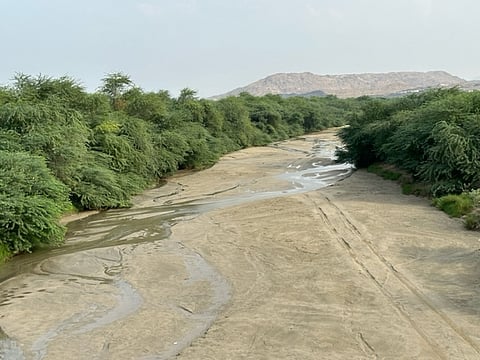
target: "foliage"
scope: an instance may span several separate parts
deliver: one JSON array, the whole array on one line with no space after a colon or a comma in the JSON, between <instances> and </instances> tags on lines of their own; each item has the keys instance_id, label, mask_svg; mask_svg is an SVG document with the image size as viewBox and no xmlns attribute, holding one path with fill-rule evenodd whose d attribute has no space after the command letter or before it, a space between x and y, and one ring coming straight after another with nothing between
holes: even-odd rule
<instances>
[{"instance_id":1,"label":"foliage","mask_svg":"<svg viewBox=\"0 0 480 360\"><path fill-rule=\"evenodd\" d=\"M472 230L479 230L480 228L480 209L476 209L470 213L466 215L465 220L465 225L467 229Z\"/></svg>"},{"instance_id":2,"label":"foliage","mask_svg":"<svg viewBox=\"0 0 480 360\"><path fill-rule=\"evenodd\" d=\"M0 265L2 264L11 257L12 253L6 244L0 243Z\"/></svg>"},{"instance_id":3,"label":"foliage","mask_svg":"<svg viewBox=\"0 0 480 360\"><path fill-rule=\"evenodd\" d=\"M2 166L0 170L0 241L2 248L14 253L29 251L36 246L47 244L57 244L62 241L65 229L57 222L62 213L71 207L68 200L68 188L53 176L47 167L44 158L23 152L9 152L2 150L0 154L0 162Z\"/></svg>"},{"instance_id":4,"label":"foliage","mask_svg":"<svg viewBox=\"0 0 480 360\"><path fill-rule=\"evenodd\" d=\"M433 204L440 209L445 212L452 217L460 217L469 213L473 208L473 202L471 198L468 194L462 193L464 194L456 195L452 194L444 196L434 199Z\"/></svg>"},{"instance_id":5,"label":"foliage","mask_svg":"<svg viewBox=\"0 0 480 360\"><path fill-rule=\"evenodd\" d=\"M413 179L430 185L430 191L433 196L440 196L450 193L459 193L478 187L480 183L480 96L478 92L463 93L457 89L448 89L444 90L433 90L399 99L374 99L363 104L361 111L351 118L350 126L340 130L340 136L345 143L345 149L339 152L339 161L351 161L358 167L367 167L376 162L383 162L397 166L412 175Z\"/></svg>"},{"instance_id":6,"label":"foliage","mask_svg":"<svg viewBox=\"0 0 480 360\"><path fill-rule=\"evenodd\" d=\"M398 180L402 177L402 173L393 169L382 166L379 164L373 164L368 167L368 171L376 174L388 180L394 180L394 181Z\"/></svg>"},{"instance_id":7,"label":"foliage","mask_svg":"<svg viewBox=\"0 0 480 360\"><path fill-rule=\"evenodd\" d=\"M472 200L473 206L473 208L471 212L466 215L465 220L465 224L468 229L473 230L480 230L480 189L475 189L465 194Z\"/></svg>"},{"instance_id":8,"label":"foliage","mask_svg":"<svg viewBox=\"0 0 480 360\"><path fill-rule=\"evenodd\" d=\"M476 207L480 207L480 189L474 189L470 191L467 194L472 200L474 206Z\"/></svg>"},{"instance_id":9,"label":"foliage","mask_svg":"<svg viewBox=\"0 0 480 360\"><path fill-rule=\"evenodd\" d=\"M411 195L427 197L431 194L431 186L425 183L416 182L412 182L406 181L407 182L402 182L401 186L402 188L402 193L406 195Z\"/></svg>"},{"instance_id":10,"label":"foliage","mask_svg":"<svg viewBox=\"0 0 480 360\"><path fill-rule=\"evenodd\" d=\"M124 100L122 99L122 95L134 86L129 76L120 72L107 74L102 80L103 84L100 88L100 92L101 92L109 97L112 106L114 110L120 110L124 108Z\"/></svg>"},{"instance_id":11,"label":"foliage","mask_svg":"<svg viewBox=\"0 0 480 360\"><path fill-rule=\"evenodd\" d=\"M340 100L335 97L315 98L285 98L271 95L256 97L246 94L215 101L199 98L194 90L184 88L176 99L166 91L146 92L136 86L127 74L112 73L105 76L98 91L90 94L75 80L67 77L55 78L17 74L10 86L0 87L0 207L2 214L0 230L0 257L31 250L36 246L60 243L65 230L57 223L61 214L73 205L78 209L104 209L130 206L130 197L162 178L180 169L196 169L211 166L223 154L246 147L260 145L332 126L344 125L364 101Z\"/></svg>"},{"instance_id":12,"label":"foliage","mask_svg":"<svg viewBox=\"0 0 480 360\"><path fill-rule=\"evenodd\" d=\"M342 129L340 135L346 147L338 152L339 161L351 161L358 167L367 167L379 162L394 166L408 173L412 181L402 183L403 192L433 196L435 205L453 217L465 216L465 225L471 229L478 229L480 222L480 208L478 192L480 185L480 91L462 92L457 88L432 90L398 99L365 99L360 110L351 117L350 126Z\"/></svg>"},{"instance_id":13,"label":"foliage","mask_svg":"<svg viewBox=\"0 0 480 360\"><path fill-rule=\"evenodd\" d=\"M88 209L102 209L120 207L126 207L130 204L129 199L130 194L121 187L119 183L119 179L115 172L102 166L85 166L78 169L77 184L72 190L71 197L74 204L81 208Z\"/></svg>"}]
</instances>

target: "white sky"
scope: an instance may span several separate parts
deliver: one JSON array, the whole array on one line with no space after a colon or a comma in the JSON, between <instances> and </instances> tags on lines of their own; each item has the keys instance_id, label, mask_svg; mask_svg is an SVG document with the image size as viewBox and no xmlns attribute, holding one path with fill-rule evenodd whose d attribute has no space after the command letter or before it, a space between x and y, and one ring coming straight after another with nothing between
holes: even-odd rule
<instances>
[{"instance_id":1,"label":"white sky","mask_svg":"<svg viewBox=\"0 0 480 360\"><path fill-rule=\"evenodd\" d=\"M130 75L133 81L145 90L169 90L174 97L181 88L188 87L197 90L200 96L206 97L225 92L278 72L311 72L319 74L443 70L467 79L480 78L480 1L476 0L0 0L0 84L7 84L17 71L32 75L42 74L55 77L67 75L81 81L89 91L95 90L106 73L121 71Z\"/></svg>"}]
</instances>

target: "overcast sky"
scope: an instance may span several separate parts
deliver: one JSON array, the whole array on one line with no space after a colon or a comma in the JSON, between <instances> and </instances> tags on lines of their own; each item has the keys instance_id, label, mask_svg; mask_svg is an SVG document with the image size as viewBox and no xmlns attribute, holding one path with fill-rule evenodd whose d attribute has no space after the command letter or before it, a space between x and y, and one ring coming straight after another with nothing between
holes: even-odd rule
<instances>
[{"instance_id":1,"label":"overcast sky","mask_svg":"<svg viewBox=\"0 0 480 360\"><path fill-rule=\"evenodd\" d=\"M187 87L197 90L200 96L205 97L225 92L278 72L312 72L318 74L443 70L467 79L480 78L480 1L476 0L0 0L0 84L7 84L16 72L34 75L42 74L55 77L66 75L78 80L90 91L96 90L105 74L120 71L130 75L133 81L145 90L168 90L176 97L180 89Z\"/></svg>"}]
</instances>

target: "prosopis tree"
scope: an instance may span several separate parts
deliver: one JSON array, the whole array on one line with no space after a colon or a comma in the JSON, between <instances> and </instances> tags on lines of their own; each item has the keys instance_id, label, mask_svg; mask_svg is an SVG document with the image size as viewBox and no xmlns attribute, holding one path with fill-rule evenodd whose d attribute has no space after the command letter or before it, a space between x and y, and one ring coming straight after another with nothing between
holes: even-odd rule
<instances>
[{"instance_id":1,"label":"prosopis tree","mask_svg":"<svg viewBox=\"0 0 480 360\"><path fill-rule=\"evenodd\" d=\"M107 95L110 99L113 109L117 111L122 109L123 107L122 95L130 89L134 87L133 83L129 76L120 72L107 74L102 80L103 84L99 90L103 93Z\"/></svg>"}]
</instances>

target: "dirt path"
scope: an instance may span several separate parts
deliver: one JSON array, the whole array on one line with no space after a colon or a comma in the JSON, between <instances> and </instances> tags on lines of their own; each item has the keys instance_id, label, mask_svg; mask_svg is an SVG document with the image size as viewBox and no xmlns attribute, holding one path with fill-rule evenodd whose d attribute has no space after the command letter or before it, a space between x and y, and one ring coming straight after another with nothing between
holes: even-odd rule
<instances>
[{"instance_id":1,"label":"dirt path","mask_svg":"<svg viewBox=\"0 0 480 360\"><path fill-rule=\"evenodd\" d=\"M0 284L0 326L8 337L4 342L0 331L0 354L14 354L7 359L289 359L480 359L480 234L465 231L459 221L450 219L429 205L426 200L400 194L398 185L361 171L329 188L289 195L290 190L298 186L297 182L277 176L289 168L301 169L318 160L311 155L311 148L318 145L312 135L274 147L246 149L226 156L213 168L192 174L175 176L165 187L152 190L137 198L135 208L95 215L72 225L67 245L101 241L101 245L74 252L60 253L37 262L26 258L23 273ZM199 215L180 216L167 241L164 236L170 229L161 224L162 214L174 213L176 205L201 199L207 208L210 200L226 204ZM246 202L231 201L237 196L252 198ZM328 132L319 136L327 140L334 133ZM284 196L271 197L271 189Z\"/></svg>"}]
</instances>

